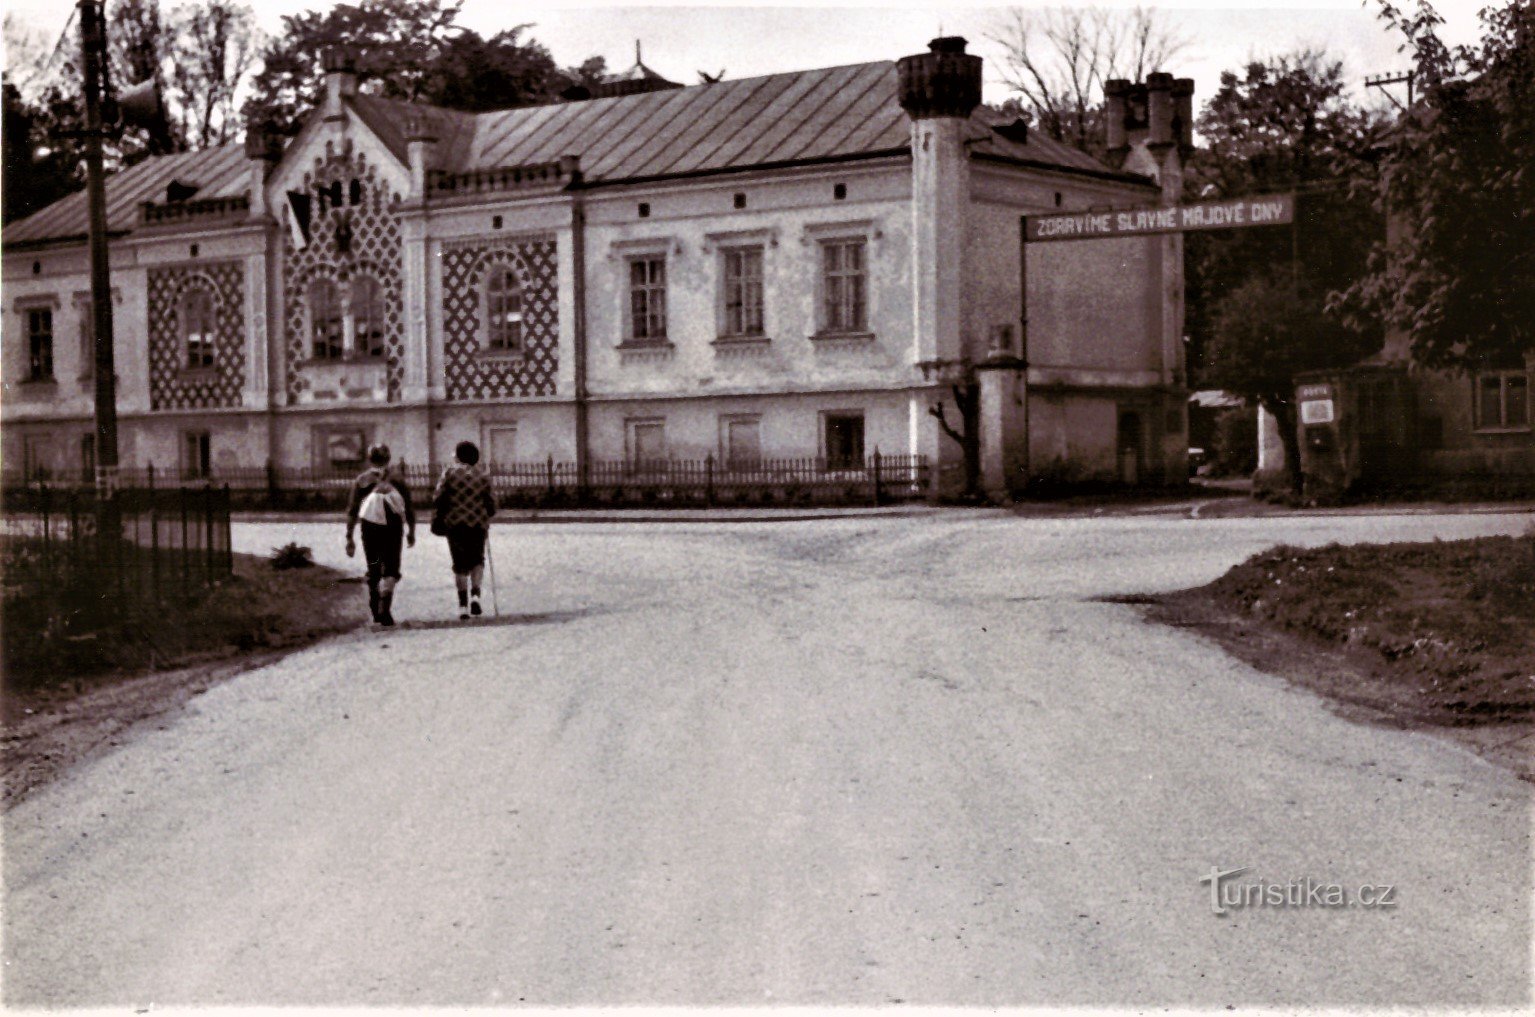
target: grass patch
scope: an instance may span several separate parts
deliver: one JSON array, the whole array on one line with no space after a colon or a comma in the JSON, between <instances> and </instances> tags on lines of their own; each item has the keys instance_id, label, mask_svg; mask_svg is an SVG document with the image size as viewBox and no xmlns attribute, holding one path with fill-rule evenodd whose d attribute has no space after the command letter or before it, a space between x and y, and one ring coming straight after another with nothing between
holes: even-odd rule
<instances>
[{"instance_id":1,"label":"grass patch","mask_svg":"<svg viewBox=\"0 0 1535 1017\"><path fill-rule=\"evenodd\" d=\"M137 601L125 609L108 611L88 590L39 591L8 588L0 605L6 719L33 697L109 683L140 673L235 657L256 651L300 645L357 626L360 600L354 585L344 585L343 574L324 567L276 569L268 559L236 554L233 574L185 605Z\"/></svg>"},{"instance_id":2,"label":"grass patch","mask_svg":"<svg viewBox=\"0 0 1535 1017\"><path fill-rule=\"evenodd\" d=\"M1381 700L1418 723L1449 725L1493 724L1535 718L1535 534L1531 535L1420 544L1358 545L1305 549L1283 546L1257 554L1196 594L1240 615L1333 648L1345 649L1378 682L1391 687Z\"/></svg>"}]
</instances>

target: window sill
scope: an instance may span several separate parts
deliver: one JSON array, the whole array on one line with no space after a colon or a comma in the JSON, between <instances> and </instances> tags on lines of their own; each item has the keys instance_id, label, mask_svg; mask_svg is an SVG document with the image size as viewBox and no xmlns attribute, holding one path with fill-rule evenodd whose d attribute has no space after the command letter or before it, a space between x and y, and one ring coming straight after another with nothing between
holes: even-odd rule
<instances>
[{"instance_id":1,"label":"window sill","mask_svg":"<svg viewBox=\"0 0 1535 1017\"><path fill-rule=\"evenodd\" d=\"M750 335L722 335L711 341L713 346L720 347L739 347L762 346L768 345L771 341L770 337L764 334L759 335L754 334Z\"/></svg>"},{"instance_id":2,"label":"window sill","mask_svg":"<svg viewBox=\"0 0 1535 1017\"><path fill-rule=\"evenodd\" d=\"M813 343L828 345L854 345L873 344L877 338L876 334L870 331L822 331L813 334L808 337Z\"/></svg>"},{"instance_id":3,"label":"window sill","mask_svg":"<svg viewBox=\"0 0 1535 1017\"><path fill-rule=\"evenodd\" d=\"M52 387L56 387L58 383L56 377L29 377L22 380L18 383L24 386L31 386L37 391L41 391Z\"/></svg>"},{"instance_id":4,"label":"window sill","mask_svg":"<svg viewBox=\"0 0 1535 1017\"><path fill-rule=\"evenodd\" d=\"M1491 427L1475 428L1471 433L1475 436L1485 436L1519 434L1530 434L1532 429L1530 425L1509 427Z\"/></svg>"},{"instance_id":5,"label":"window sill","mask_svg":"<svg viewBox=\"0 0 1535 1017\"><path fill-rule=\"evenodd\" d=\"M675 348L673 343L669 340L637 340L631 339L620 342L616 348L622 352L634 351L639 352L669 351Z\"/></svg>"},{"instance_id":6,"label":"window sill","mask_svg":"<svg viewBox=\"0 0 1535 1017\"><path fill-rule=\"evenodd\" d=\"M211 380L217 378L218 372L216 368L211 367L185 368L178 370L176 377L178 381L193 382Z\"/></svg>"},{"instance_id":7,"label":"window sill","mask_svg":"<svg viewBox=\"0 0 1535 1017\"><path fill-rule=\"evenodd\" d=\"M475 359L482 362L503 363L520 363L526 360L526 352L519 350L500 350L481 348L475 353Z\"/></svg>"}]
</instances>

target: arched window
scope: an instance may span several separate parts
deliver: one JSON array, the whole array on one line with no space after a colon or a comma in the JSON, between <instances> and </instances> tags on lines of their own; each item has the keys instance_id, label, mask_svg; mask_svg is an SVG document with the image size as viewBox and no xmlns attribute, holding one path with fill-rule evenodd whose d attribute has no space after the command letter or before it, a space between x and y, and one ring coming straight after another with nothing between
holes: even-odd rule
<instances>
[{"instance_id":1,"label":"arched window","mask_svg":"<svg viewBox=\"0 0 1535 1017\"><path fill-rule=\"evenodd\" d=\"M317 360L339 359L343 352L343 313L334 282L326 277L314 280L309 289L308 296L312 345L312 357Z\"/></svg>"},{"instance_id":2,"label":"arched window","mask_svg":"<svg viewBox=\"0 0 1535 1017\"><path fill-rule=\"evenodd\" d=\"M214 367L215 349L215 303L213 293L206 286L196 285L183 292L179 309L181 330L186 358L185 365L190 371Z\"/></svg>"},{"instance_id":3,"label":"arched window","mask_svg":"<svg viewBox=\"0 0 1535 1017\"><path fill-rule=\"evenodd\" d=\"M351 282L350 311L354 325L355 355L366 357L382 357L385 352L385 308L382 289L377 280L370 276L358 276Z\"/></svg>"},{"instance_id":4,"label":"arched window","mask_svg":"<svg viewBox=\"0 0 1535 1017\"><path fill-rule=\"evenodd\" d=\"M485 282L486 347L493 352L517 353L523 350L523 295L520 280L515 270L508 265L493 265Z\"/></svg>"}]
</instances>

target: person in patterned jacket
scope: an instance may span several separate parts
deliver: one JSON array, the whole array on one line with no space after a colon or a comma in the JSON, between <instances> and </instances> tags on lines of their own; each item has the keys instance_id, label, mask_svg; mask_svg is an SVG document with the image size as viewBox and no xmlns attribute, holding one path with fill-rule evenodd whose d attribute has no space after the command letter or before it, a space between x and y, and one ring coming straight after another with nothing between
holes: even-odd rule
<instances>
[{"instance_id":1,"label":"person in patterned jacket","mask_svg":"<svg viewBox=\"0 0 1535 1017\"><path fill-rule=\"evenodd\" d=\"M462 441L455 447L456 462L446 468L435 490L433 502L437 516L434 532L441 530L448 541L461 619L482 615L480 599L489 524L496 508L489 475L479 465L479 450L472 442Z\"/></svg>"}]
</instances>

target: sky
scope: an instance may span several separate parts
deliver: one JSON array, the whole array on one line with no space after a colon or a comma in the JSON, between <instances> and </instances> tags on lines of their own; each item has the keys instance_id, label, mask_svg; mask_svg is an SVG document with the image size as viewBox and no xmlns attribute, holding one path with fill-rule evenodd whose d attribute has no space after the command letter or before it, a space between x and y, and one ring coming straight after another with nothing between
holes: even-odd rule
<instances>
[{"instance_id":1,"label":"sky","mask_svg":"<svg viewBox=\"0 0 1535 1017\"><path fill-rule=\"evenodd\" d=\"M632 65L636 40L642 44L645 63L672 80L693 85L701 71L714 74L724 69L727 79L895 58L924 50L927 40L941 33L968 37L971 51L986 57L986 99L997 103L1008 95L996 72L998 47L986 38L995 33L1004 8L940 3L922 7L888 8L842 0L835 6L803 0L792 6L666 6L545 0L535 5L502 0L465 0L458 22L487 36L520 23L532 23L531 35L549 48L560 65L574 65L600 54L614 71ZM1241 68L1248 60L1319 47L1343 61L1345 73L1365 100L1364 76L1406 69L1406 59L1395 50L1399 42L1376 17L1376 0L1307 0L1302 6L1240 0L1185 0L1157 8L1190 42L1168 71L1196 81L1196 102L1214 92L1221 70ZM6 7L38 31L56 40L73 5L63 0L11 0ZM1475 42L1481 0L1437 0L1435 6L1446 19L1444 36L1449 43ZM252 0L259 24L268 32L280 31L282 15L330 6L322 0ZM1117 0L1107 0L1098 6L1132 6Z\"/></svg>"}]
</instances>

